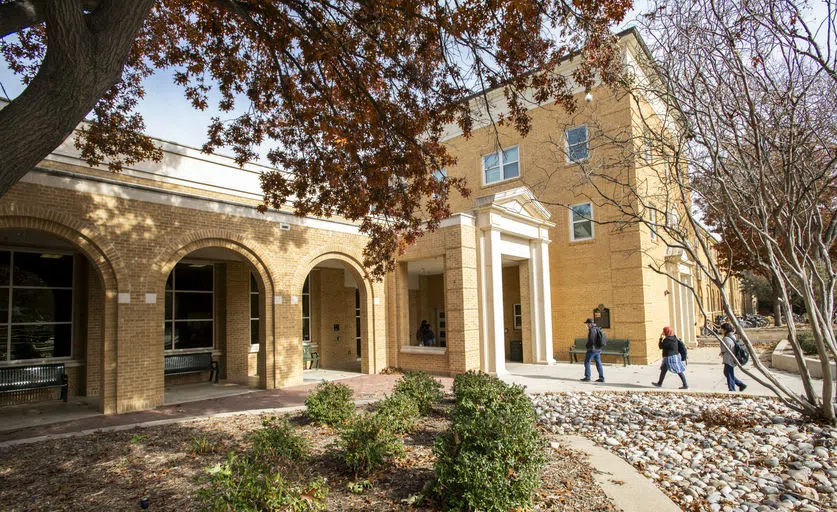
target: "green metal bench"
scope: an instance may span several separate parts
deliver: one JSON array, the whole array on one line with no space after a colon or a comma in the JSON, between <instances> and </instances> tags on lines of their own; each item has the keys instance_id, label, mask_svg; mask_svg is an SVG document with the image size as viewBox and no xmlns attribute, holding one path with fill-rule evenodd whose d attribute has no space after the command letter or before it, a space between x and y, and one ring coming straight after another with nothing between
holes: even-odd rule
<instances>
[{"instance_id":1,"label":"green metal bench","mask_svg":"<svg viewBox=\"0 0 837 512\"><path fill-rule=\"evenodd\" d=\"M320 356L318 352L312 350L311 345L305 344L303 346L303 369L320 368Z\"/></svg>"},{"instance_id":2,"label":"green metal bench","mask_svg":"<svg viewBox=\"0 0 837 512\"><path fill-rule=\"evenodd\" d=\"M601 354L622 357L624 366L631 364L630 357L630 339L607 339L607 345L602 349ZM578 354L586 355L586 350L587 337L583 338L575 338L574 345L570 347L569 351L571 363L578 362L576 358Z\"/></svg>"}]
</instances>

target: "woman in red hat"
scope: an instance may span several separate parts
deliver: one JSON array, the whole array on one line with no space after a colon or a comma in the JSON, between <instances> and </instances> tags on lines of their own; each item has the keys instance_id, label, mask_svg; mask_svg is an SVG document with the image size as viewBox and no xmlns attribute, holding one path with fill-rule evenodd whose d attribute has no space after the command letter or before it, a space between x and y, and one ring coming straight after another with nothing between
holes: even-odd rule
<instances>
[{"instance_id":1,"label":"woman in red hat","mask_svg":"<svg viewBox=\"0 0 837 512\"><path fill-rule=\"evenodd\" d=\"M681 340L677 338L672 328L666 325L659 340L659 347L663 352L663 358L659 380L651 384L657 387L661 387L666 374L669 371L677 374L683 383L680 389L688 389L685 373L686 350L685 346Z\"/></svg>"}]
</instances>

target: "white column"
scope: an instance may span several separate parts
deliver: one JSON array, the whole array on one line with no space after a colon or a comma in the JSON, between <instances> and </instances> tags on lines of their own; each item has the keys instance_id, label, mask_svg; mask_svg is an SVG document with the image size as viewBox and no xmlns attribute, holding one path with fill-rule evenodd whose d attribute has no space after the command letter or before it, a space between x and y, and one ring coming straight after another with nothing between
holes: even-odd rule
<instances>
[{"instance_id":1,"label":"white column","mask_svg":"<svg viewBox=\"0 0 837 512\"><path fill-rule=\"evenodd\" d=\"M539 289L543 295L542 302L542 308L543 318L542 323L543 341L544 357L543 361L549 364L555 363L553 347L551 292L550 262L549 258L548 241L544 240L540 240L538 245L539 259L542 270L541 274L542 280L542 284Z\"/></svg>"},{"instance_id":2,"label":"white column","mask_svg":"<svg viewBox=\"0 0 837 512\"><path fill-rule=\"evenodd\" d=\"M549 263L548 242L540 239L530 241L530 295L532 322L532 333L533 361L539 363L554 363L552 344L551 299L551 288Z\"/></svg>"},{"instance_id":3,"label":"white column","mask_svg":"<svg viewBox=\"0 0 837 512\"><path fill-rule=\"evenodd\" d=\"M531 328L531 342L532 362L538 362L542 360L541 338L542 326L543 328L541 311L543 308L542 299L543 295L539 291L543 283L542 268L538 260L539 254L537 247L537 241L530 241L530 257L528 261L529 275L530 320Z\"/></svg>"},{"instance_id":4,"label":"white column","mask_svg":"<svg viewBox=\"0 0 837 512\"><path fill-rule=\"evenodd\" d=\"M479 289L480 299L479 303L480 325L480 341L481 349L480 359L482 371L488 373L493 371L493 344L491 343L490 298L489 285L491 281L490 270L490 260L488 256L490 248L490 241L487 236L487 232L481 230L478 234L478 247Z\"/></svg>"},{"instance_id":5,"label":"white column","mask_svg":"<svg viewBox=\"0 0 837 512\"><path fill-rule=\"evenodd\" d=\"M487 334L487 342L490 349L488 371L497 375L507 374L505 363L504 324L503 307L502 266L500 249L501 235L498 230L491 229L484 232L484 255L485 271L483 275L485 284L485 300L487 317L485 322Z\"/></svg>"}]
</instances>

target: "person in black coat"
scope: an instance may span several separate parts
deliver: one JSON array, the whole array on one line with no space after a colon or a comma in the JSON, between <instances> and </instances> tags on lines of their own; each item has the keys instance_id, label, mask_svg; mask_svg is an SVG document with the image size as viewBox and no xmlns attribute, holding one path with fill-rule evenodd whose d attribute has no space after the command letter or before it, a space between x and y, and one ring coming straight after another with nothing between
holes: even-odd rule
<instances>
[{"instance_id":1,"label":"person in black coat","mask_svg":"<svg viewBox=\"0 0 837 512\"><path fill-rule=\"evenodd\" d=\"M685 345L675 334L671 327L667 326L663 330L663 334L660 338L659 343L659 347L663 352L663 360L659 380L652 383L655 387L661 387L666 374L669 371L677 374L683 383L680 389L689 389L685 375L687 353Z\"/></svg>"}]
</instances>

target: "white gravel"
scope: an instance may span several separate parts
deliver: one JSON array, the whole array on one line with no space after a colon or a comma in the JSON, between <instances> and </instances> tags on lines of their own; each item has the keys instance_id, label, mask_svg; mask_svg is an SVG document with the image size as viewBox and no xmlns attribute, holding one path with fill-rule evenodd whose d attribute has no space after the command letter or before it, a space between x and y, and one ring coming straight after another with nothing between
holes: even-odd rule
<instances>
[{"instance_id":1,"label":"white gravel","mask_svg":"<svg viewBox=\"0 0 837 512\"><path fill-rule=\"evenodd\" d=\"M837 428L802 422L800 417L773 398L647 393L569 393L532 396L540 421L553 433L583 435L621 456L658 485L683 509L732 512L747 512L777 510L797 510L806 511L837 510Z\"/></svg>"}]
</instances>

